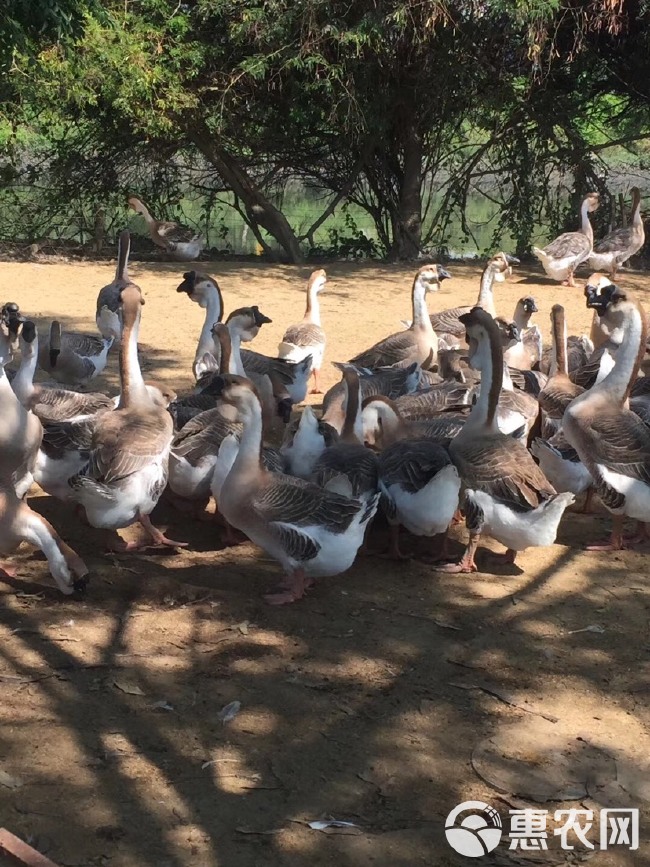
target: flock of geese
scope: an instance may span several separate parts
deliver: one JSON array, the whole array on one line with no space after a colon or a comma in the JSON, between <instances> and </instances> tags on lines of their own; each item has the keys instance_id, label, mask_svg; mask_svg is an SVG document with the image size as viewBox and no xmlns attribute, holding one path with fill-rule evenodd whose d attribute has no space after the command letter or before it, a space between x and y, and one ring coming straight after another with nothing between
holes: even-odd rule
<instances>
[{"instance_id":1,"label":"flock of geese","mask_svg":"<svg viewBox=\"0 0 650 867\"><path fill-rule=\"evenodd\" d=\"M320 416L309 405L296 414L310 387L318 393L327 338L320 318L319 295L328 281L324 270L313 271L308 283L304 319L287 327L274 358L245 347L270 320L255 305L232 310L224 320L224 300L216 279L192 269L176 289L206 311L192 369L197 384L183 397L143 377L138 354L138 335L144 300L128 273L130 235L120 234L116 278L98 293L95 336L67 332L55 321L46 336L15 302L4 304L0 314L0 550L8 555L24 540L41 549L63 594L85 589L88 568L45 519L28 506L25 497L35 482L49 495L74 504L79 520L105 531L112 550L185 545L155 528L150 516L161 497L197 518L220 521L227 544L249 538L279 563L284 573L281 583L264 598L273 605L300 600L316 578L342 573L353 564L379 509L390 528L388 556L403 557L400 528L432 540L428 558L440 572L473 572L480 537L487 534L506 547L505 560L513 563L519 550L553 544L564 512L578 495L597 493L613 517L612 536L599 550L623 548L623 518L637 519L640 540L650 519L650 378L639 375L647 338L647 320L641 304L603 273L593 273L584 289L587 307L595 311L590 335L568 335L562 305L551 309L551 348L545 348L541 329L530 321L537 311L534 297L521 297L512 317L497 314L496 285L510 276L518 260L502 252L490 258L482 272L476 305L429 313L426 298L452 275L440 265L425 265L416 272L411 291L411 318L404 327L338 366L343 378L323 396ZM583 201L583 232L564 235L540 253L574 278L568 255L581 242L588 255L607 257L606 270L613 275L637 240L638 196L632 226L595 251L586 230L593 197ZM118 347L120 390L116 397L86 390L108 362L112 346ZM464 520L470 538L459 562L449 562L446 549L448 527ZM146 542L125 542L116 531L138 522L147 533ZM39 367L53 382L34 382ZM214 516L205 509L212 497L217 507Z\"/></svg>"}]
</instances>

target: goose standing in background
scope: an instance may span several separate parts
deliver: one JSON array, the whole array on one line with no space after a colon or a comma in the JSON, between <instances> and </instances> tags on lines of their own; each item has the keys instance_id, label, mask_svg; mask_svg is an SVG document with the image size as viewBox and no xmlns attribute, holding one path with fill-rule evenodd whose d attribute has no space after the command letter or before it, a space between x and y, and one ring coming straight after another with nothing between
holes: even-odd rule
<instances>
[{"instance_id":1,"label":"goose standing in background","mask_svg":"<svg viewBox=\"0 0 650 867\"><path fill-rule=\"evenodd\" d=\"M102 288L98 294L96 306L96 323L99 331L105 339L121 340L122 330L120 295L122 289L130 282L128 274L128 263L130 251L130 234L128 230L123 230L120 234L118 240L118 251L115 277L113 281Z\"/></svg>"},{"instance_id":2,"label":"goose standing in background","mask_svg":"<svg viewBox=\"0 0 650 867\"><path fill-rule=\"evenodd\" d=\"M244 425L241 442L231 469L221 486L219 494L219 509L228 523L241 531L282 565L286 578L276 591L265 597L268 602L276 605L290 603L300 599L316 578L340 574L351 566L363 541L366 528L376 511L379 494L375 495L368 503L340 495L298 478L266 470L261 463L262 427L262 413L259 398L250 382L237 376L220 377L222 400L234 404Z\"/></svg>"},{"instance_id":3,"label":"goose standing in background","mask_svg":"<svg viewBox=\"0 0 650 867\"><path fill-rule=\"evenodd\" d=\"M589 266L595 271L605 271L610 277L612 281L616 279L617 270L643 247L645 240L644 224L641 215L641 195L638 187L632 187L632 201L631 225L624 228L619 228L611 232L595 244L589 259Z\"/></svg>"},{"instance_id":4,"label":"goose standing in background","mask_svg":"<svg viewBox=\"0 0 650 867\"><path fill-rule=\"evenodd\" d=\"M172 221L160 221L155 219L141 200L131 195L128 200L129 206L137 213L143 216L148 228L150 236L154 244L164 250L174 259L180 261L191 261L199 257L205 245L205 240L194 230Z\"/></svg>"},{"instance_id":5,"label":"goose standing in background","mask_svg":"<svg viewBox=\"0 0 650 867\"><path fill-rule=\"evenodd\" d=\"M594 486L604 504L615 517L610 541L602 545L588 546L592 550L619 550L627 545L622 533L624 517L629 516L644 524L650 523L650 430L638 416L626 406L645 351L648 331L646 316L642 307L614 284L599 289L591 286L586 290L587 306L596 310L610 329L621 329L623 336L613 369L602 381L574 400L565 411L563 426L564 434L594 478Z\"/></svg>"},{"instance_id":6,"label":"goose standing in background","mask_svg":"<svg viewBox=\"0 0 650 867\"><path fill-rule=\"evenodd\" d=\"M185 545L169 539L152 524L149 517L164 490L167 480L169 453L173 435L173 423L162 395L148 388L143 379L138 359L138 335L143 301L139 286L129 282L121 291L123 331L119 357L121 393L117 409L99 416L94 426L88 464L70 483L77 501L84 508L89 523L95 527L114 531L139 522L151 538L154 545L177 547ZM120 540L117 544L121 550L134 550L148 545Z\"/></svg>"},{"instance_id":7,"label":"goose standing in background","mask_svg":"<svg viewBox=\"0 0 650 867\"><path fill-rule=\"evenodd\" d=\"M547 275L554 280L561 281L564 286L576 287L573 277L575 269L583 262L587 260L592 251L594 238L592 225L589 219L589 213L593 212L599 207L599 195L595 192L591 192L586 195L581 204L580 214L581 218L581 227L579 231L563 233L542 249L533 246L533 253L540 261Z\"/></svg>"},{"instance_id":8,"label":"goose standing in background","mask_svg":"<svg viewBox=\"0 0 650 867\"><path fill-rule=\"evenodd\" d=\"M535 462L525 446L498 430L496 414L502 384L504 367L500 333L494 319L479 307L462 317L467 330L471 365L481 370L481 387L478 399L462 429L449 445L449 454L459 473L463 489L462 506L470 536L468 545L460 562L437 568L449 572L476 572L475 554L481 534L485 532L507 547L505 561L514 563L517 552L532 546L549 545L554 542L561 515L574 498L570 493L557 494Z\"/></svg>"},{"instance_id":9,"label":"goose standing in background","mask_svg":"<svg viewBox=\"0 0 650 867\"><path fill-rule=\"evenodd\" d=\"M314 378L314 387L310 392L317 395L322 393L319 382L319 375L323 360L326 344L326 336L321 324L320 309L318 294L325 286L327 279L325 269L319 269L311 274L308 282L306 310L302 322L291 326L286 330L278 347L278 356L282 359L293 362L303 361L310 354L312 358L312 371Z\"/></svg>"},{"instance_id":10,"label":"goose standing in background","mask_svg":"<svg viewBox=\"0 0 650 867\"><path fill-rule=\"evenodd\" d=\"M206 311L204 323L200 334L192 370L196 380L209 371L219 369L218 349L214 341L213 327L222 320L224 307L222 294L217 282L208 275L192 270L183 274L183 280L176 291L180 293L185 292L190 299Z\"/></svg>"},{"instance_id":11,"label":"goose standing in background","mask_svg":"<svg viewBox=\"0 0 650 867\"><path fill-rule=\"evenodd\" d=\"M412 323L410 327L387 337L352 358L349 363L356 366L370 369L397 364L408 365L414 362L423 363L433 356L434 363L437 359L438 347L437 336L431 324L426 304L426 293L439 290L441 281L452 276L440 265L426 265L419 269L413 282L412 293Z\"/></svg>"}]
</instances>

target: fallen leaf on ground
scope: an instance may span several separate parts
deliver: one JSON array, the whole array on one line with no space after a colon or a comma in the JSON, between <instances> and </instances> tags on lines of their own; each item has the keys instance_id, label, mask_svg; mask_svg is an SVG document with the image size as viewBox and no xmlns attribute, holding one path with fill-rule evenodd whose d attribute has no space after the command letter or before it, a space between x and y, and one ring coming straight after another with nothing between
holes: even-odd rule
<instances>
[{"instance_id":1,"label":"fallen leaf on ground","mask_svg":"<svg viewBox=\"0 0 650 867\"><path fill-rule=\"evenodd\" d=\"M123 692L130 695L145 695L144 691L140 687L135 684L122 680L118 681L113 681L113 685Z\"/></svg>"},{"instance_id":2,"label":"fallen leaf on ground","mask_svg":"<svg viewBox=\"0 0 650 867\"><path fill-rule=\"evenodd\" d=\"M217 717L223 724L225 724L233 720L238 714L241 708L241 703L238 701L233 701L222 708Z\"/></svg>"}]
</instances>

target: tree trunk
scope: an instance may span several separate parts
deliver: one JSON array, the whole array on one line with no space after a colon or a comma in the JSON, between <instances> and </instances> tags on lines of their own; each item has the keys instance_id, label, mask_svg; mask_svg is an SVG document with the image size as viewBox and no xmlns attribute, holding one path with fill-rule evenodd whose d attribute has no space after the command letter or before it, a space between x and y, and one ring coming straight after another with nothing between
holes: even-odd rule
<instances>
[{"instance_id":1,"label":"tree trunk","mask_svg":"<svg viewBox=\"0 0 650 867\"><path fill-rule=\"evenodd\" d=\"M422 207L422 175L423 147L422 138L415 122L413 121L403 126L402 137L403 172L397 212L392 219L393 227L393 241L391 249L391 258L400 259L416 259L421 251Z\"/></svg>"},{"instance_id":2,"label":"tree trunk","mask_svg":"<svg viewBox=\"0 0 650 867\"><path fill-rule=\"evenodd\" d=\"M217 170L223 180L240 199L244 206L246 217L253 230L261 227L277 240L288 256L291 262L298 264L305 260L298 240L286 217L271 203L235 157L215 142L213 137L206 128L190 130L190 138L208 160Z\"/></svg>"}]
</instances>

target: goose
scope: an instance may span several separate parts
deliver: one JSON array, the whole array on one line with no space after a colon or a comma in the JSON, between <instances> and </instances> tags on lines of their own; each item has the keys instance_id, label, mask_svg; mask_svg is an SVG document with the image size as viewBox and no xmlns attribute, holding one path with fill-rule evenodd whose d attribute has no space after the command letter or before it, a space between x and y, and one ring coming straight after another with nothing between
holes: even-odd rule
<instances>
[{"instance_id":1,"label":"goose","mask_svg":"<svg viewBox=\"0 0 650 867\"><path fill-rule=\"evenodd\" d=\"M67 421L76 422L87 420L99 412L107 411L113 408L113 400L102 393L84 393L33 383L39 354L39 341L37 328L33 321L25 320L20 333L19 340L21 351L21 363L12 382L13 391L25 408L33 411L43 424Z\"/></svg>"},{"instance_id":2,"label":"goose","mask_svg":"<svg viewBox=\"0 0 650 867\"><path fill-rule=\"evenodd\" d=\"M116 272L114 280L102 288L98 294L96 305L96 322L98 330L106 340L112 339L121 340L122 329L120 296L121 290L130 282L128 274L128 262L130 251L130 234L128 230L123 230L118 237L118 246Z\"/></svg>"},{"instance_id":3,"label":"goose","mask_svg":"<svg viewBox=\"0 0 650 867\"><path fill-rule=\"evenodd\" d=\"M219 370L218 359L215 355L217 348L214 341L213 326L222 320L224 310L222 293L216 280L206 274L193 270L183 273L183 280L175 290L180 293L185 292L190 299L206 311L204 323L199 338L192 369L195 379L199 380L202 375L211 370Z\"/></svg>"},{"instance_id":4,"label":"goose","mask_svg":"<svg viewBox=\"0 0 650 867\"><path fill-rule=\"evenodd\" d=\"M353 368L347 368L343 375L346 393L345 408L345 417L339 440L323 450L316 460L311 473L311 480L322 486L336 490L337 478L341 481L338 486L339 492L352 496L365 504L369 503L375 496L378 489L377 462L375 454L364 446L359 375Z\"/></svg>"},{"instance_id":5,"label":"goose","mask_svg":"<svg viewBox=\"0 0 650 867\"><path fill-rule=\"evenodd\" d=\"M573 401L565 412L563 426L565 436L593 477L595 488L605 506L614 516L611 537L607 543L589 546L589 550L619 550L627 545L622 533L624 517L628 516L644 523L650 522L650 430L638 416L626 407L645 349L648 329L645 311L625 291L612 284L597 291L592 285L586 290L587 306L598 311L600 316L605 318L608 328L621 330L623 337L613 370L599 383Z\"/></svg>"},{"instance_id":6,"label":"goose","mask_svg":"<svg viewBox=\"0 0 650 867\"><path fill-rule=\"evenodd\" d=\"M159 221L155 219L141 200L131 195L128 200L129 206L137 213L143 216L148 228L150 236L154 244L166 251L174 259L180 261L191 261L198 258L205 246L205 240L194 230L171 221Z\"/></svg>"},{"instance_id":7,"label":"goose","mask_svg":"<svg viewBox=\"0 0 650 867\"><path fill-rule=\"evenodd\" d=\"M627 227L617 229L611 232L598 242L594 246L588 261L591 268L595 271L606 271L613 282L616 278L617 270L630 258L642 249L645 242L644 224L641 215L641 195L638 187L631 188L632 198L631 225Z\"/></svg>"},{"instance_id":8,"label":"goose","mask_svg":"<svg viewBox=\"0 0 650 867\"><path fill-rule=\"evenodd\" d=\"M402 362L409 364L416 361L422 364L432 355L436 359L438 350L438 340L430 321L426 305L426 292L439 290L441 281L452 276L440 265L424 265L416 274L412 289L412 311L413 317L411 326L403 331L393 334L352 358L349 363L354 365L372 369Z\"/></svg>"},{"instance_id":9,"label":"goose","mask_svg":"<svg viewBox=\"0 0 650 867\"><path fill-rule=\"evenodd\" d=\"M551 278L569 287L575 287L573 276L575 269L588 258L592 251L593 243L593 230L588 215L599 207L599 195L595 192L589 192L582 201L580 210L581 220L581 227L579 231L563 233L542 249L533 246L533 253L540 261L547 275Z\"/></svg>"},{"instance_id":10,"label":"goose","mask_svg":"<svg viewBox=\"0 0 650 867\"><path fill-rule=\"evenodd\" d=\"M360 373L360 391L362 400L374 395L383 395L393 399L406 394L411 394L418 390L422 380L422 368L415 362L406 368L390 367ZM340 434L345 416L345 386L343 379L330 388L323 397L321 422L334 429L336 433ZM334 364L343 371L347 366Z\"/></svg>"},{"instance_id":11,"label":"goose","mask_svg":"<svg viewBox=\"0 0 650 867\"><path fill-rule=\"evenodd\" d=\"M222 399L237 407L244 426L241 442L233 465L220 490L219 508L225 519L282 564L286 578L276 591L266 596L267 602L277 605L300 600L315 578L340 574L351 566L363 541L365 531L377 508L379 493L367 503L338 494L307 481L283 474L270 472L261 465L262 423L261 405L253 386L240 376L221 377Z\"/></svg>"},{"instance_id":12,"label":"goose","mask_svg":"<svg viewBox=\"0 0 650 867\"><path fill-rule=\"evenodd\" d=\"M320 308L317 294L325 287L327 280L325 269L320 269L313 272L308 280L306 309L302 322L291 326L286 330L278 347L278 358L293 362L303 361L309 354L312 358L312 371L314 378L314 387L310 392L317 395L322 393L319 383L319 375L323 360L326 344L326 335L321 325Z\"/></svg>"},{"instance_id":13,"label":"goose","mask_svg":"<svg viewBox=\"0 0 650 867\"><path fill-rule=\"evenodd\" d=\"M475 555L481 533L487 533L507 547L505 561L514 563L517 552L532 546L553 544L564 509L575 499L572 493L556 493L524 445L501 433L497 428L496 413L503 377L503 352L498 328L493 318L477 306L462 318L467 330L471 363L481 370L482 378L480 394L463 428L449 444L449 454L459 473L463 488L463 507L470 536L468 545L460 562L439 567L443 572L476 572Z\"/></svg>"},{"instance_id":14,"label":"goose","mask_svg":"<svg viewBox=\"0 0 650 867\"><path fill-rule=\"evenodd\" d=\"M14 553L22 542L26 542L41 550L47 559L50 572L61 592L67 595L84 589L87 583L88 570L82 559L62 540L49 522L29 507L23 498L31 484L31 472L34 466L42 432L40 421L22 406L13 392L4 371L5 364L11 359L13 337L4 316L0 326L0 553L7 555ZM0 573L12 577L16 574L5 564Z\"/></svg>"},{"instance_id":15,"label":"goose","mask_svg":"<svg viewBox=\"0 0 650 867\"><path fill-rule=\"evenodd\" d=\"M512 273L513 265L520 265L520 259L504 252L498 252L489 259L481 275L479 292L476 305L484 309L494 317L497 315L494 300L493 288L495 282L504 282ZM430 315L430 321L440 340L450 349L458 348L465 337L465 329L459 317L471 311L472 306L461 306L444 310Z\"/></svg>"},{"instance_id":16,"label":"goose","mask_svg":"<svg viewBox=\"0 0 650 867\"><path fill-rule=\"evenodd\" d=\"M149 517L166 486L169 454L173 435L173 421L166 408L166 402L145 385L138 360L138 335L143 301L140 289L136 284L130 283L121 290L123 331L119 357L121 392L117 408L98 417L94 425L88 464L69 482L78 505L82 506L91 526L113 531L129 526L137 521L146 531L155 545L179 547L185 544L170 540L152 524ZM118 541L120 550L131 550L147 546L140 543Z\"/></svg>"},{"instance_id":17,"label":"goose","mask_svg":"<svg viewBox=\"0 0 650 867\"><path fill-rule=\"evenodd\" d=\"M362 421L364 444L369 448L382 451L398 442L414 439L424 439L444 445L459 432L465 421L465 416L459 412L443 412L426 419L415 420L404 418L396 402L383 396L373 396L364 400L362 406Z\"/></svg>"},{"instance_id":18,"label":"goose","mask_svg":"<svg viewBox=\"0 0 650 867\"><path fill-rule=\"evenodd\" d=\"M106 365L109 351L114 341L113 337L106 338L71 332L63 331L59 320L53 320L50 326L48 338L40 343L38 358L39 367L58 382L79 385L84 385L102 373Z\"/></svg>"},{"instance_id":19,"label":"goose","mask_svg":"<svg viewBox=\"0 0 650 867\"><path fill-rule=\"evenodd\" d=\"M317 418L311 406L306 405L298 419L287 425L280 450L286 465L287 471L291 474L306 479L310 477L318 458L324 450L338 442L339 436L335 428L321 419Z\"/></svg>"},{"instance_id":20,"label":"goose","mask_svg":"<svg viewBox=\"0 0 650 867\"><path fill-rule=\"evenodd\" d=\"M406 555L400 550L399 533L401 525L415 536L435 537L446 532L458 508L460 489L460 478L447 450L442 446L428 439L411 439L396 442L380 452L378 459L379 485L382 496L381 500L390 528L390 545L388 555L395 559L404 559Z\"/></svg>"},{"instance_id":21,"label":"goose","mask_svg":"<svg viewBox=\"0 0 650 867\"><path fill-rule=\"evenodd\" d=\"M540 328L536 325L531 325L530 320L533 314L539 311L535 299L531 296L525 296L518 300L513 317L513 321L518 330L519 338L515 344L504 352L504 357L508 365L519 370L529 370L537 366L541 359L543 351L543 338Z\"/></svg>"}]
</instances>

